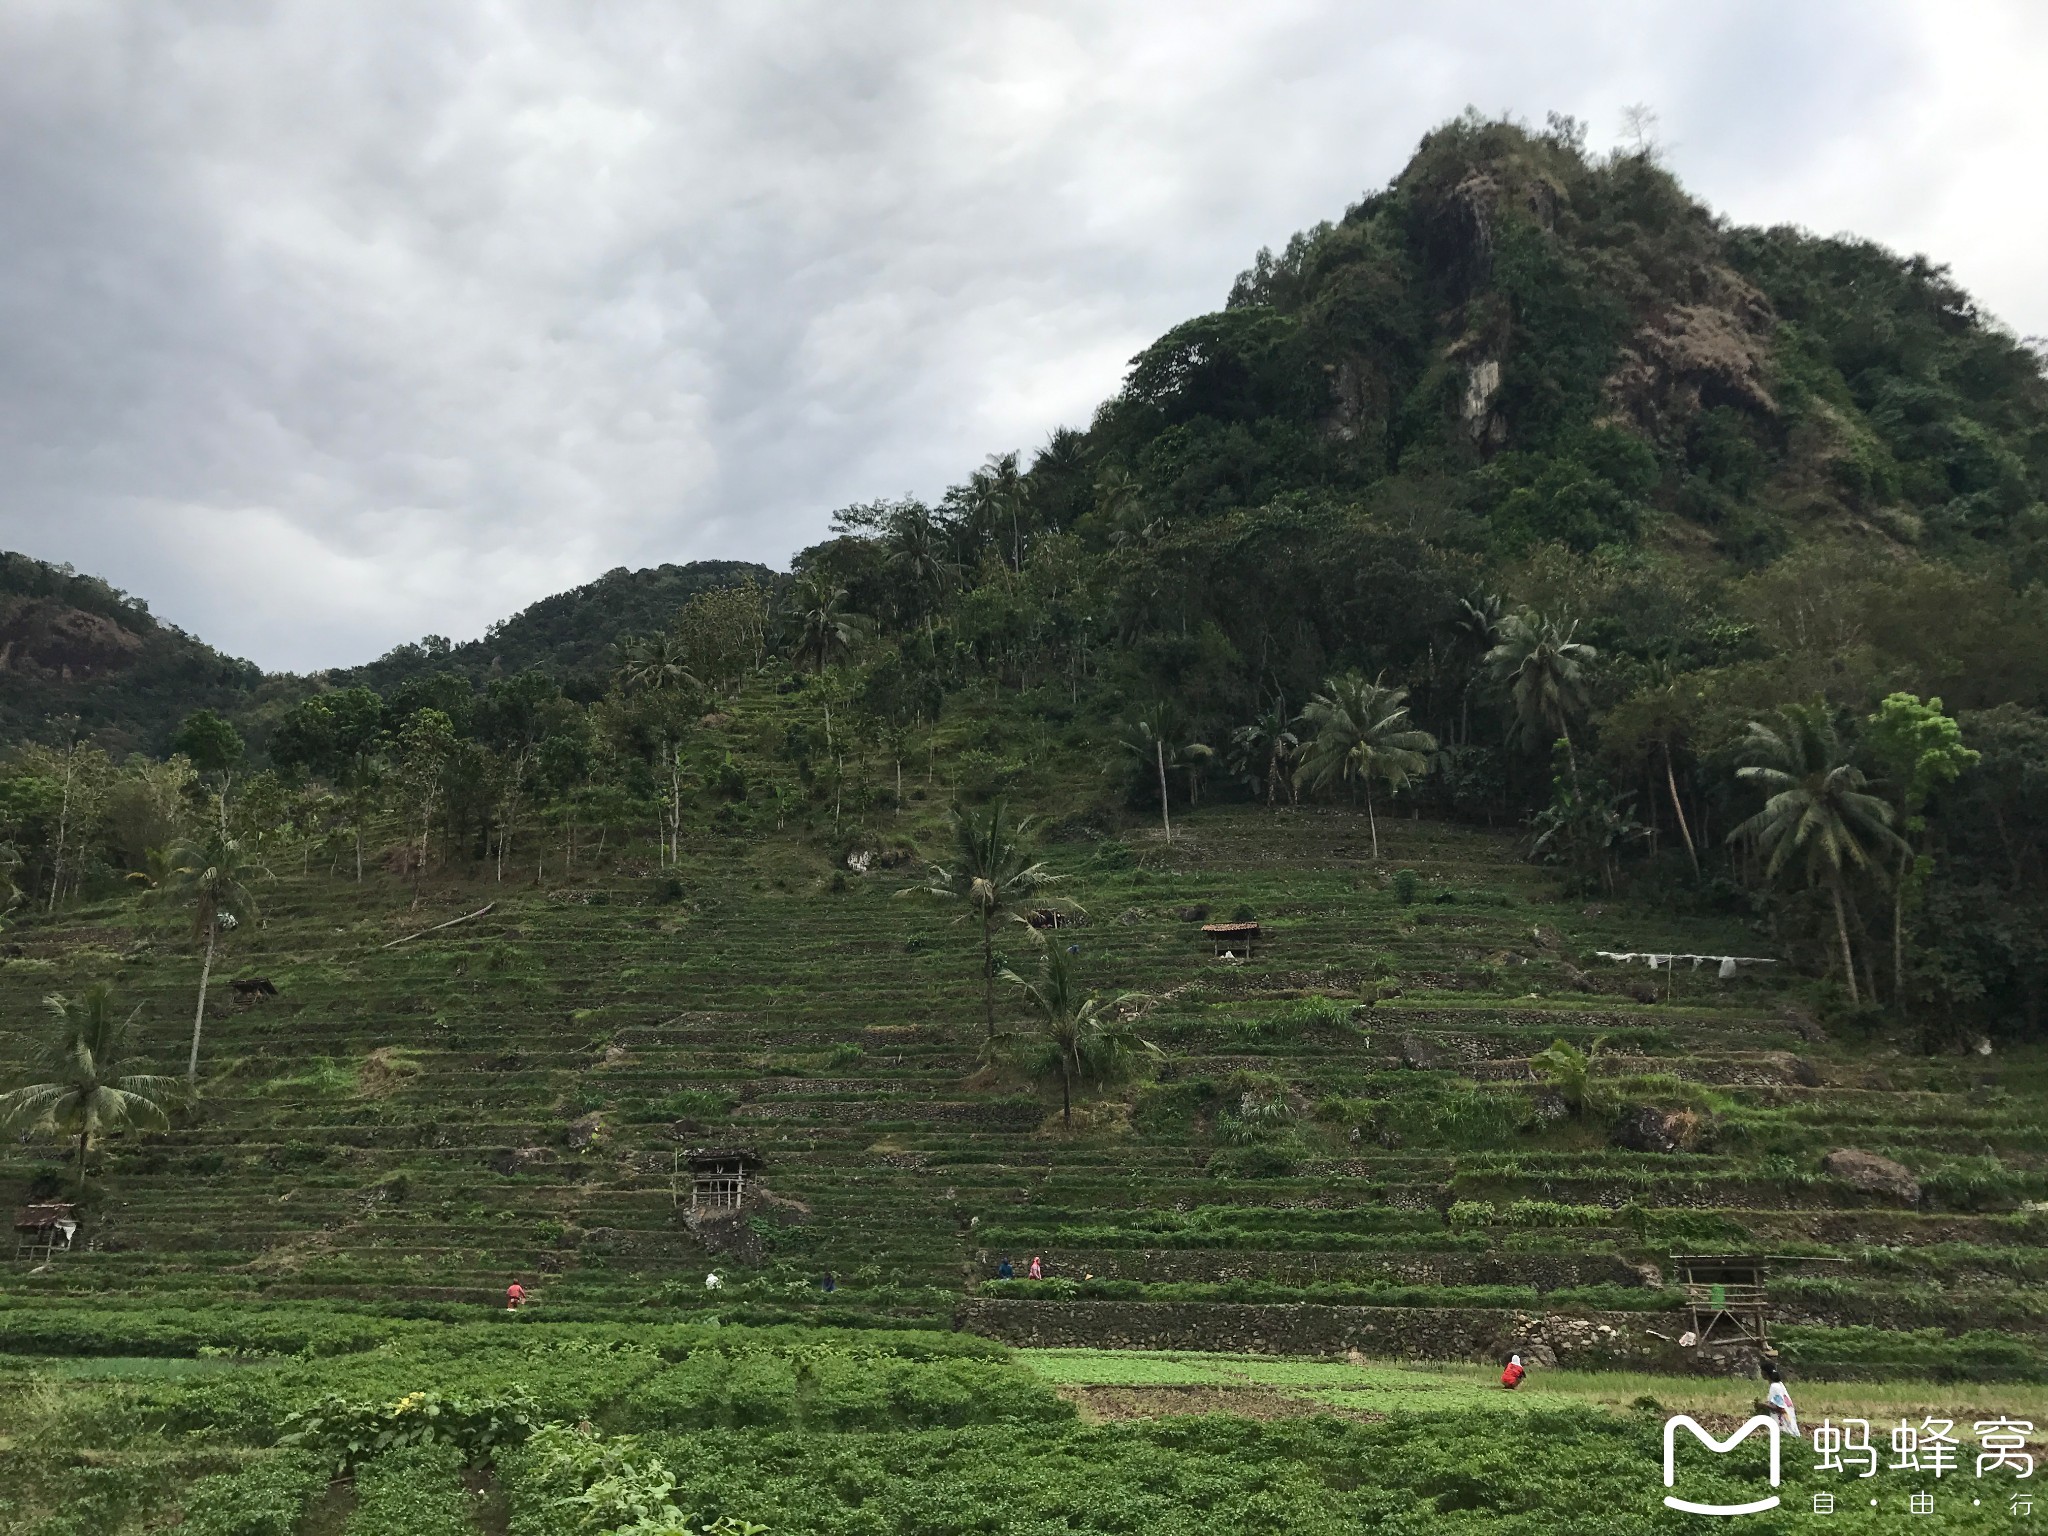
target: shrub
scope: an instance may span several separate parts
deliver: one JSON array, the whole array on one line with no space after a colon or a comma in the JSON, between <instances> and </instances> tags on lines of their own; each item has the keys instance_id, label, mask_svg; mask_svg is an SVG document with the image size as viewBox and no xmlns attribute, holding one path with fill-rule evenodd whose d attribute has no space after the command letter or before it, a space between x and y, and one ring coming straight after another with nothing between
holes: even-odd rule
<instances>
[{"instance_id":1,"label":"shrub","mask_svg":"<svg viewBox=\"0 0 2048 1536\"><path fill-rule=\"evenodd\" d=\"M1420 884L1420 878L1414 870L1405 868L1396 872L1393 877L1394 893L1399 904L1403 906L1412 905L1416 899Z\"/></svg>"},{"instance_id":2,"label":"shrub","mask_svg":"<svg viewBox=\"0 0 2048 1536\"><path fill-rule=\"evenodd\" d=\"M444 1443L404 1448L380 1455L359 1469L356 1480L357 1504L344 1529L344 1536L473 1536L468 1497L459 1480L464 1458L452 1445Z\"/></svg>"},{"instance_id":3,"label":"shrub","mask_svg":"<svg viewBox=\"0 0 2048 1536\"><path fill-rule=\"evenodd\" d=\"M339 1471L397 1448L446 1445L475 1460L502 1443L519 1441L534 1429L535 1404L524 1388L516 1388L500 1397L444 1396L436 1391L414 1391L388 1403L353 1401L336 1394L327 1395L313 1406L288 1415L281 1443L326 1455Z\"/></svg>"},{"instance_id":4,"label":"shrub","mask_svg":"<svg viewBox=\"0 0 2048 1536\"><path fill-rule=\"evenodd\" d=\"M202 1478L191 1487L184 1500L184 1522L177 1528L185 1536L292 1536L303 1510L327 1482L326 1470L317 1458L301 1453L286 1453L268 1457L239 1471Z\"/></svg>"}]
</instances>

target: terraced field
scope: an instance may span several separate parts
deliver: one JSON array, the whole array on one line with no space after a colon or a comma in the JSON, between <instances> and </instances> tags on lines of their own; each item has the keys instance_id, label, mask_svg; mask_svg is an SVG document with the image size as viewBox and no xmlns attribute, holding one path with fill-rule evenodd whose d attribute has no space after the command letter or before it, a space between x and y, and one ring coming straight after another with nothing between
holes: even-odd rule
<instances>
[{"instance_id":1,"label":"terraced field","mask_svg":"<svg viewBox=\"0 0 2048 1536\"><path fill-rule=\"evenodd\" d=\"M1673 1252L1771 1252L1776 1323L1787 1357L1811 1373L2022 1375L2041 1368L2048 1175L2037 1056L1923 1058L1816 1027L1786 976L1623 972L1592 957L1600 949L1756 954L1764 941L1734 921L1641 916L1617 904L1567 900L1500 835L1422 821L1384 820L1375 862L1363 818L1344 811L1228 808L1191 816L1175 841L1057 842L1045 851L1081 915L1057 933L1101 991L1142 995L1142 1034L1164 1053L1153 1080L1082 1108L1071 1131L1030 1087L982 1064L975 936L940 906L899 898L909 866L856 875L798 836L703 837L674 873L631 864L529 884L444 880L413 909L401 881L287 874L263 889L266 923L231 940L229 975L270 977L280 995L243 1007L220 988L207 1021L204 1095L172 1132L110 1144L79 1252L8 1275L8 1309L284 1301L459 1314L493 1306L514 1279L559 1319L713 1310L730 1319L960 1324L1013 1342L1475 1358L1526 1343L1571 1364L1684 1367ZM103 978L150 1007L148 1035L159 1062L180 1061L198 965L169 920L130 900L16 924L0 962L0 1056L13 1069L43 994ZM692 1230L683 1151L742 1144L763 1156L766 1196L739 1222ZM1616 1111L1576 1115L1536 1077L1529 1058L1559 1038L1591 1051ZM1823 1173L1822 1157L1844 1147L1892 1157L1918 1176L1918 1198L1863 1190ZM4 1174L16 1191L73 1177L55 1148L10 1144ZM1642 1107L1671 1112L1679 1150L1630 1150L1613 1129ZM1214 957L1199 928L1246 912L1264 928L1250 959ZM926 809L875 843L940 849L944 835ZM1051 1280L995 1282L998 1263L1036 1255ZM998 939L1021 968L1034 941L1020 925ZM1393 875L1418 876L1405 905Z\"/></svg>"}]
</instances>

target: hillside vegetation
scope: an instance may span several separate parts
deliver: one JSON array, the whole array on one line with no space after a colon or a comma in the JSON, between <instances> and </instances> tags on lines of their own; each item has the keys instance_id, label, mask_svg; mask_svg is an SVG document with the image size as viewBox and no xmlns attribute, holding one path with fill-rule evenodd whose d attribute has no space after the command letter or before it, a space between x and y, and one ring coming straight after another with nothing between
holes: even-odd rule
<instances>
[{"instance_id":1,"label":"hillside vegetation","mask_svg":"<svg viewBox=\"0 0 2048 1536\"><path fill-rule=\"evenodd\" d=\"M1426 1504L1442 1529L1653 1530L1654 1418L1602 1413L1538 1426L1561 1461L1538 1479L1523 1432L1461 1400L1440 1427L1468 1450L1504 1434L1491 1477L1418 1450L1418 1425L1078 1425L1134 1383L1074 1376L1063 1399L1001 1346L1232 1350L1712 1374L1754 1367L1754 1351L1693 1346L1675 1254L1772 1254L1772 1338L1786 1364L1848 1405L1912 1381L2019 1391L2046 1367L2042 1007L2048 983L2048 393L2038 357L1977 313L1938 268L1853 242L1725 227L1645 153L1589 156L1569 121L1541 133L1468 118L1438 129L1389 188L1253 264L1224 307L1148 347L1088 428L986 463L938 501L854 505L785 578L744 566L613 573L459 648L429 641L359 670L190 697L153 738L112 692L104 721L15 747L0 770L9 906L0 959L0 1060L21 1090L0 1178L84 1209L81 1249L20 1270L0 1296L0 1349L124 1360L138 1380L19 1393L12 1432L102 1447L106 1530L184 1509L198 1529L262 1529L559 1528L664 1530L765 1519L781 1530L1150 1529L1200 1510L1214 1530L1347 1530ZM406 1428L432 1392L457 1441L322 1495L325 1456ZM687 1154L725 1147L762 1159L737 1218L693 1212ZM40 1519L61 1520L58 1466L23 1452L3 1474ZM461 1503L461 1463L492 1469L490 1512Z\"/></svg>"}]
</instances>

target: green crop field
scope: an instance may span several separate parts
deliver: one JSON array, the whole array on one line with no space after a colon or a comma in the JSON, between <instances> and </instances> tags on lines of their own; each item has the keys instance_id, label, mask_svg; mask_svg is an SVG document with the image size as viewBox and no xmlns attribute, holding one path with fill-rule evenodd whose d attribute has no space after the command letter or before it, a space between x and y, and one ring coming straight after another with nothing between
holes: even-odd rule
<instances>
[{"instance_id":1,"label":"green crop field","mask_svg":"<svg viewBox=\"0 0 2048 1536\"><path fill-rule=\"evenodd\" d=\"M2039 1063L2009 1050L1991 1067L1869 1051L1800 1029L1798 991L1784 980L1680 975L1671 1001L1577 991L1564 968L1608 945L1739 946L1732 924L1611 914L1560 896L1499 837L1422 820L1388 822L1376 864L1350 812L1219 809L1190 817L1171 849L1137 832L1130 867L1106 868L1089 841L1044 846L1080 919L1063 931L1107 989L1146 996L1141 1027L1164 1061L1063 1128L1042 1092L979 1063L971 935L884 873L854 876L801 836L698 843L673 875L611 867L532 885L439 881L415 909L391 881L283 874L266 888L262 930L236 940L235 972L271 977L280 995L208 1019L206 1092L173 1131L110 1141L85 1249L13 1271L0 1302L7 1521L22 1531L228 1530L573 1529L587 1489L658 1462L674 1509L784 1531L1141 1530L1200 1511L1215 1529L1352 1530L1366 1512L1425 1498L1441 1522L1554 1519L1587 1477L1607 1488L1616 1530L1659 1529L1655 1421L1666 1411L1731 1422L1755 1401L1755 1382L1687 1374L1669 1254L1705 1246L1793 1254L1774 1278L1776 1335L1807 1416L2044 1418L2037 1290L2041 1161L2029 1103ZM21 925L0 981L18 1018L48 989L109 978L171 1035L194 968L146 905L128 899ZM1541 1118L1528 1058L1553 1039L1604 1040L1610 1078L1630 1101L1707 1107L1716 1137L1690 1152L1628 1152L1589 1121ZM355 1462L339 1429L298 1442L292 1414L350 1414L376 1438L422 1392L460 1450L382 1484L328 1480ZM681 1150L730 1142L759 1152L762 1202L728 1232L692 1231ZM1509 1396L1472 1342L1574 1317L1611 1326ZM1917 1205L1887 1204L1827 1178L1819 1159L1840 1144L1897 1157L1923 1180ZM1254 910L1268 937L1245 964L1217 960L1187 911ZM589 1423L581 1471L506 1459L531 1425ZM1408 1319L1387 1359L1345 1354L1364 1322ZM1252 1139L1231 1129L1247 1096L1286 1107ZM935 845L935 815L906 808L890 836ZM1418 870L1423 894L1403 905L1388 869ZM995 1280L1037 1255L1050 1279ZM533 1301L508 1317L501 1289L517 1279ZM383 947L492 902L483 917ZM1266 1328L1279 1355L1228 1342ZM1977 1505L1944 1528L1993 1529ZM12 1151L18 1180L48 1153Z\"/></svg>"}]
</instances>

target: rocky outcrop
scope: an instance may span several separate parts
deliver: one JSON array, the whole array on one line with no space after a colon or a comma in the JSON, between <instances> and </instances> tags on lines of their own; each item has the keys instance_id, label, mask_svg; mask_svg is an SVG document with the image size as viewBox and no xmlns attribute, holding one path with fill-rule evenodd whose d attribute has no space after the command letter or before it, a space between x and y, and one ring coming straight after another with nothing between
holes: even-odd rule
<instances>
[{"instance_id":1,"label":"rocky outcrop","mask_svg":"<svg viewBox=\"0 0 2048 1536\"><path fill-rule=\"evenodd\" d=\"M1919 1182L1909 1169L1891 1159L1859 1149L1836 1149L1827 1153L1822 1160L1823 1171L1831 1177L1864 1192L1882 1196L1909 1205L1918 1203L1921 1191Z\"/></svg>"},{"instance_id":2,"label":"rocky outcrop","mask_svg":"<svg viewBox=\"0 0 2048 1536\"><path fill-rule=\"evenodd\" d=\"M1616 1144L1628 1150L1648 1153L1667 1154L1696 1148L1706 1136L1707 1120L1694 1110L1643 1105L1624 1108L1617 1120L1611 1137Z\"/></svg>"}]
</instances>

